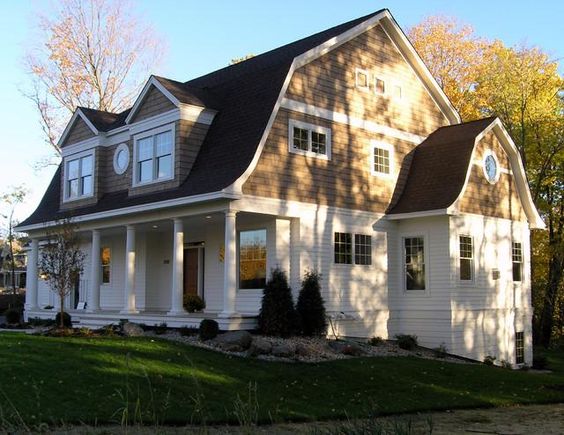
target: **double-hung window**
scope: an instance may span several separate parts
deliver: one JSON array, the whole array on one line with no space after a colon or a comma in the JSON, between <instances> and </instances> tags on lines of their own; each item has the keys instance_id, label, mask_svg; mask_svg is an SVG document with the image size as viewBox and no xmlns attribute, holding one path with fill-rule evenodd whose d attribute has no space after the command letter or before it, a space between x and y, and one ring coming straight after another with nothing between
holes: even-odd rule
<instances>
[{"instance_id":1,"label":"double-hung window","mask_svg":"<svg viewBox=\"0 0 564 435\"><path fill-rule=\"evenodd\" d=\"M84 197L88 197L93 195L93 186L94 158L93 154L88 154L81 157L74 158L70 158L66 163L65 192L65 198L69 200Z\"/></svg>"},{"instance_id":2,"label":"double-hung window","mask_svg":"<svg viewBox=\"0 0 564 435\"><path fill-rule=\"evenodd\" d=\"M522 282L522 266L523 264L522 245L520 242L512 242L512 273L514 282Z\"/></svg>"},{"instance_id":3,"label":"double-hung window","mask_svg":"<svg viewBox=\"0 0 564 435\"><path fill-rule=\"evenodd\" d=\"M524 333L525 332L521 331L515 333L515 342L516 360L516 364L524 364L525 360L524 355L524 348L525 350L524 341Z\"/></svg>"},{"instance_id":4,"label":"double-hung window","mask_svg":"<svg viewBox=\"0 0 564 435\"><path fill-rule=\"evenodd\" d=\"M461 235L459 238L459 277L460 281L468 282L473 280L474 259L473 256L473 240L471 236Z\"/></svg>"},{"instance_id":5,"label":"double-hung window","mask_svg":"<svg viewBox=\"0 0 564 435\"><path fill-rule=\"evenodd\" d=\"M424 237L420 236L416 237L406 237L403 239L404 249L404 264L405 286L406 290L426 290Z\"/></svg>"},{"instance_id":6,"label":"double-hung window","mask_svg":"<svg viewBox=\"0 0 564 435\"><path fill-rule=\"evenodd\" d=\"M331 155L331 129L294 120L290 120L289 127L289 151L293 153L326 159L330 159Z\"/></svg>"},{"instance_id":7,"label":"double-hung window","mask_svg":"<svg viewBox=\"0 0 564 435\"><path fill-rule=\"evenodd\" d=\"M135 137L135 152L136 156L135 167L135 184L143 184L161 181L169 180L174 177L174 128L169 126L139 135Z\"/></svg>"}]
</instances>

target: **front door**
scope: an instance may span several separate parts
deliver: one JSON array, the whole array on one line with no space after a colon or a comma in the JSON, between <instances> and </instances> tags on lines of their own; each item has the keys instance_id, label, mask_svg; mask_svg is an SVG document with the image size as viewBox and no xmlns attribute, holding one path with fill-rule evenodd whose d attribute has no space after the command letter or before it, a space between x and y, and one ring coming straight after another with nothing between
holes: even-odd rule
<instances>
[{"instance_id":1,"label":"front door","mask_svg":"<svg viewBox=\"0 0 564 435\"><path fill-rule=\"evenodd\" d=\"M190 294L197 295L201 293L201 261L200 259L203 248L199 247L189 247L184 250L184 294Z\"/></svg>"}]
</instances>

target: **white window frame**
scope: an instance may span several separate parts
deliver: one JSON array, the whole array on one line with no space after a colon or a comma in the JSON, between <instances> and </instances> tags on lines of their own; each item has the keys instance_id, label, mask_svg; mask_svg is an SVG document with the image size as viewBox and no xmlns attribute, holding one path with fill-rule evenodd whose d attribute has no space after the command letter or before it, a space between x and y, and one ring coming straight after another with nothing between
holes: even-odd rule
<instances>
[{"instance_id":1,"label":"white window frame","mask_svg":"<svg viewBox=\"0 0 564 435\"><path fill-rule=\"evenodd\" d=\"M96 188L96 149L90 149L82 152L70 155L64 158L63 173L63 202L70 202L94 197ZM74 197L69 197L68 178L69 173L68 168L70 162L90 156L92 157L92 189L91 193L86 195L80 194ZM81 166L79 163L79 186L80 188L81 170Z\"/></svg>"},{"instance_id":2,"label":"white window frame","mask_svg":"<svg viewBox=\"0 0 564 435\"><path fill-rule=\"evenodd\" d=\"M175 123L172 123L140 133L133 136L133 169L132 186L135 187L148 185L174 180L176 171L175 166L176 158L175 154L176 148ZM139 172L138 167L138 141L142 139L156 135L170 130L172 137L172 150L171 154L172 162L172 169L170 177L162 178L154 178L151 180L142 182L138 181ZM153 162L155 162L155 157L153 154ZM154 170L153 174L155 174Z\"/></svg>"},{"instance_id":3,"label":"white window frame","mask_svg":"<svg viewBox=\"0 0 564 435\"><path fill-rule=\"evenodd\" d=\"M355 71L355 87L360 90L367 92L371 91L370 90L370 74L368 70L360 68L356 68ZM361 74L365 75L367 79L366 84L366 86L359 83L359 75Z\"/></svg>"},{"instance_id":4,"label":"white window frame","mask_svg":"<svg viewBox=\"0 0 564 435\"><path fill-rule=\"evenodd\" d=\"M113 167L116 174L120 175L124 174L129 166L130 162L130 153L129 148L126 143L122 143L117 146L114 152L113 161ZM118 162L118 157L121 152L125 152L127 157L127 161L124 167L120 169Z\"/></svg>"},{"instance_id":5,"label":"white window frame","mask_svg":"<svg viewBox=\"0 0 564 435\"><path fill-rule=\"evenodd\" d=\"M476 265L475 256L475 243L474 238L471 234L465 233L461 233L457 235L456 243L457 241L457 253L458 251L457 260L457 278L460 285L465 286L469 286L474 284L476 275L475 270ZM471 270L471 280L462 280L461 277L460 260L461 262L460 239L462 237L467 237L471 239L472 247Z\"/></svg>"},{"instance_id":6,"label":"white window frame","mask_svg":"<svg viewBox=\"0 0 564 435\"><path fill-rule=\"evenodd\" d=\"M519 240L512 240L511 243L511 281L513 285L518 286L522 285L524 278L524 254L523 243ZM518 262L513 260L513 252L515 243L520 245L520 251L521 260ZM519 264L520 272L520 280L518 281L514 280L513 268L515 264Z\"/></svg>"},{"instance_id":7,"label":"white window frame","mask_svg":"<svg viewBox=\"0 0 564 435\"><path fill-rule=\"evenodd\" d=\"M400 280L402 291L405 296L426 296L424 297L430 296L430 272L431 268L429 250L429 238L427 232L409 232L400 234L399 241L399 264L401 265L400 270ZM425 290L407 290L405 255L405 239L417 237L423 238L424 244L425 286Z\"/></svg>"},{"instance_id":8,"label":"white window frame","mask_svg":"<svg viewBox=\"0 0 564 435\"><path fill-rule=\"evenodd\" d=\"M384 178L393 178L395 173L395 150L394 146L388 143L375 140L370 140L370 170L372 175ZM388 173L380 172L375 170L375 158L374 154L375 148L378 148L389 151L389 166L390 172Z\"/></svg>"},{"instance_id":9,"label":"white window frame","mask_svg":"<svg viewBox=\"0 0 564 435\"><path fill-rule=\"evenodd\" d=\"M501 170L500 163L497 157L497 156L493 150L489 149L485 151L481 162L483 174L485 178L488 183L493 185L497 183L499 181L500 177ZM494 180L490 180L486 171L486 159L490 156L492 156L496 164L496 169L497 169L495 178Z\"/></svg>"},{"instance_id":10,"label":"white window frame","mask_svg":"<svg viewBox=\"0 0 564 435\"><path fill-rule=\"evenodd\" d=\"M288 130L288 149L290 153L327 160L331 160L331 146L332 140L330 128L325 127L291 119L290 118ZM308 151L294 149L293 144L293 131L294 127L308 130ZM312 145L311 133L313 132L325 134L327 140L326 145L326 154L320 154L311 151Z\"/></svg>"}]
</instances>

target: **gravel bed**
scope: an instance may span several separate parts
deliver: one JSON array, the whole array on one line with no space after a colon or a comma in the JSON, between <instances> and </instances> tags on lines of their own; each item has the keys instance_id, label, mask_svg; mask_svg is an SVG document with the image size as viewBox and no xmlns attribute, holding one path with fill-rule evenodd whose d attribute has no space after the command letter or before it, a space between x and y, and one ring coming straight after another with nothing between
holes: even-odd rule
<instances>
[{"instance_id":1,"label":"gravel bed","mask_svg":"<svg viewBox=\"0 0 564 435\"><path fill-rule=\"evenodd\" d=\"M253 335L253 340L259 339L269 341L273 346L285 344L308 350L303 354L297 353L291 357L278 357L271 354L267 355L259 355L255 358L269 361L300 362L318 363L318 362L352 358L359 357L344 354L333 349L327 344L332 340L324 338L297 337L285 338L268 337L260 335ZM378 345L369 345L366 341L356 340L349 340L362 350L361 357L384 357L409 356L458 363L473 363L468 360L449 355L441 358L431 349L419 347L412 351L402 349L393 341L384 341ZM183 336L177 331L168 331L164 334L157 335L152 331L146 331L146 336L170 340L231 355L246 357L250 356L248 352L227 352L222 349L212 340L203 342L195 335Z\"/></svg>"}]
</instances>

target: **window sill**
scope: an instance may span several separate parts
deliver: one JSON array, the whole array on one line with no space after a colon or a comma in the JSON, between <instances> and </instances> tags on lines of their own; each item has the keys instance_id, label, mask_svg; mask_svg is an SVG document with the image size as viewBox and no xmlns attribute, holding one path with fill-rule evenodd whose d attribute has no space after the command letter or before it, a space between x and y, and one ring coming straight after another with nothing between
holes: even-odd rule
<instances>
[{"instance_id":1,"label":"window sill","mask_svg":"<svg viewBox=\"0 0 564 435\"><path fill-rule=\"evenodd\" d=\"M141 182L136 183L132 184L132 188L140 188L142 187L154 185L160 183L174 180L174 175L170 177L157 179L149 181Z\"/></svg>"},{"instance_id":2,"label":"window sill","mask_svg":"<svg viewBox=\"0 0 564 435\"><path fill-rule=\"evenodd\" d=\"M306 157L317 158L317 159L329 161L330 157L326 154L320 154L309 151L305 151L292 149L289 151L291 154L302 155Z\"/></svg>"},{"instance_id":3,"label":"window sill","mask_svg":"<svg viewBox=\"0 0 564 435\"><path fill-rule=\"evenodd\" d=\"M65 198L63 201L63 204L68 203L76 202L81 200L85 200L94 198L96 196L93 194L89 195L85 195L74 197Z\"/></svg>"}]
</instances>

